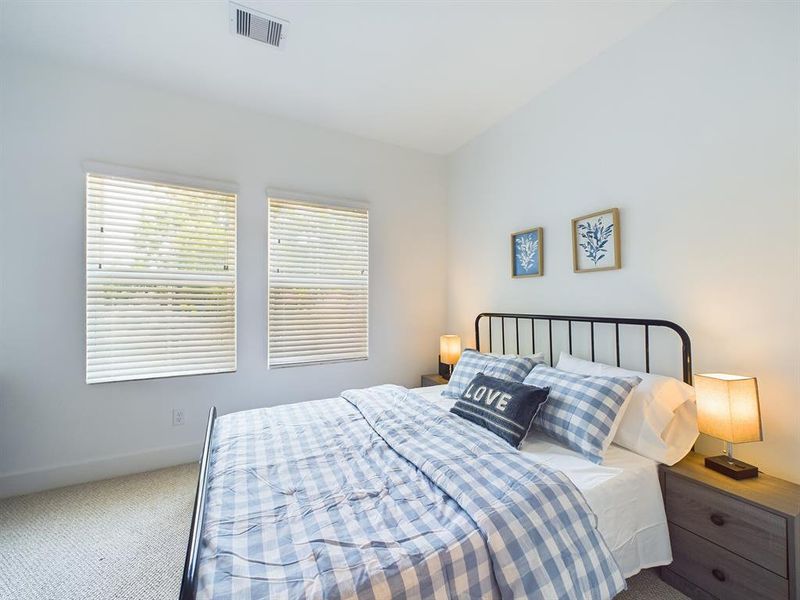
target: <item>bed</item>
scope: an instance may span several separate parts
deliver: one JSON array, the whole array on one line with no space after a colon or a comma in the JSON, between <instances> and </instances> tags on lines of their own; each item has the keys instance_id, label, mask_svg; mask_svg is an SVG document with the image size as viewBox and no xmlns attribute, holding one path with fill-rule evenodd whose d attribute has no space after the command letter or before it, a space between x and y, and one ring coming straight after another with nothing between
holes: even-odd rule
<instances>
[{"instance_id":1,"label":"bed","mask_svg":"<svg viewBox=\"0 0 800 600\"><path fill-rule=\"evenodd\" d=\"M644 568L672 562L656 462L612 445L602 465L593 464L544 436L529 435L519 452L449 412L449 403L436 388L413 390L389 385L345 392L337 398L217 416L213 407L209 416L180 598L411 597L480 597L611 598L625 587L624 579ZM683 381L691 382L691 350L687 333L668 321L496 313L483 313L476 318L476 348L481 350L481 332L488 330L488 349L521 354L520 320L529 320L532 350L537 343L536 323L545 323L551 366L553 361L553 323L565 325L570 351L573 345L573 323L589 326L591 357L595 354L596 327L611 326L618 366L621 360L620 326L643 327L645 366L650 369L651 329L662 328L678 333Z\"/></svg>"},{"instance_id":2,"label":"bed","mask_svg":"<svg viewBox=\"0 0 800 600\"><path fill-rule=\"evenodd\" d=\"M555 443L541 433L531 432L520 450L535 460L563 472L582 493L598 519L598 529L608 545L625 578L631 577L643 569L668 564L672 561L667 524L658 475L658 463L617 445L611 446L602 465L593 464L575 452ZM451 407L454 401L440 396L444 385L415 389L421 396L447 410Z\"/></svg>"}]
</instances>

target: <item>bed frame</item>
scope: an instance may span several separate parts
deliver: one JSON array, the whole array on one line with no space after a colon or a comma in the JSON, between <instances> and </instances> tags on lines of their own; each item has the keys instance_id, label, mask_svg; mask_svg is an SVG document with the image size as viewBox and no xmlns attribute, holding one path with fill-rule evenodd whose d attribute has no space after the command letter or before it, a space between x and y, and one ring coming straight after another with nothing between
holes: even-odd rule
<instances>
[{"instance_id":1,"label":"bed frame","mask_svg":"<svg viewBox=\"0 0 800 600\"><path fill-rule=\"evenodd\" d=\"M179 597L180 600L194 600L196 596L198 563L203 518L206 504L208 471L209 464L211 443L217 414L216 407L212 406L209 413L200 464L200 468L187 548L184 568Z\"/></svg>"},{"instance_id":2,"label":"bed frame","mask_svg":"<svg viewBox=\"0 0 800 600\"><path fill-rule=\"evenodd\" d=\"M475 348L481 351L481 319L488 319L488 351L493 351L493 327L501 327L501 352L507 353L507 346L513 347L506 339L506 323L514 321L513 353L519 353L520 345L519 322L531 321L531 349L536 352L536 322L546 323L548 333L549 361L553 366L553 322L567 324L569 351L572 352L573 342L572 323L589 323L591 359L595 360L595 324L614 324L616 363L620 367L620 325L644 327L645 372L650 372L650 328L665 328L676 333L681 341L681 361L683 381L691 385L692 377L691 343L687 331L671 321L647 319L602 317L572 316L483 312L475 318ZM209 413L200 464L200 468L179 599L184 600L194 600L196 596L199 557L203 519L206 503L208 476L211 444L217 415L216 408L212 407Z\"/></svg>"},{"instance_id":3,"label":"bed frame","mask_svg":"<svg viewBox=\"0 0 800 600\"><path fill-rule=\"evenodd\" d=\"M501 349L503 354L507 353L506 332L506 321L514 321L514 342L512 354L519 354L520 345L519 322L530 321L532 351L536 353L536 321L543 321L547 324L549 351L549 362L553 367L553 322L567 323L569 353L573 352L573 323L590 323L590 338L591 360L595 362L595 324L613 324L614 328L616 366L620 367L620 325L644 327L644 337L645 372L650 373L650 328L664 328L674 331L681 340L681 355L682 377L684 382L691 385L692 381L692 368L691 341L686 331L680 326L670 321L647 319L604 317L570 316L485 312L478 315L475 320L475 348L481 351L480 332L481 320L485 318L488 322L488 352L493 351L493 325L499 318L501 331Z\"/></svg>"}]
</instances>

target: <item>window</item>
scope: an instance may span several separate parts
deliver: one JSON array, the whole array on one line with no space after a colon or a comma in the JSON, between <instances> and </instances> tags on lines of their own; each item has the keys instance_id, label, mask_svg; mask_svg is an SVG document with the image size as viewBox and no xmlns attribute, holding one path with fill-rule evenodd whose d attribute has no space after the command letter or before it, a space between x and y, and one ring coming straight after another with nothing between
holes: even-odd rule
<instances>
[{"instance_id":1,"label":"window","mask_svg":"<svg viewBox=\"0 0 800 600\"><path fill-rule=\"evenodd\" d=\"M368 359L368 211L363 208L354 208L270 197L268 201L269 221L268 364L272 367L361 359Z\"/></svg>"},{"instance_id":2,"label":"window","mask_svg":"<svg viewBox=\"0 0 800 600\"><path fill-rule=\"evenodd\" d=\"M86 181L87 213L86 238L86 382L91 383L236 371L236 194L88 173Z\"/></svg>"}]
</instances>

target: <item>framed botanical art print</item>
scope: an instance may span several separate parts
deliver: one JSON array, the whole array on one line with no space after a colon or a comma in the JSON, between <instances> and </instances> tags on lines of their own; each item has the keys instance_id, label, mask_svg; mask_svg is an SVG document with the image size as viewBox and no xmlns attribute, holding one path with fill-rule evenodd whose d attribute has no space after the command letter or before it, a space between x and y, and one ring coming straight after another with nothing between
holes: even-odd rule
<instances>
[{"instance_id":1,"label":"framed botanical art print","mask_svg":"<svg viewBox=\"0 0 800 600\"><path fill-rule=\"evenodd\" d=\"M574 272L585 272L621 269L619 209L613 208L572 219L573 261Z\"/></svg>"},{"instance_id":2,"label":"framed botanical art print","mask_svg":"<svg viewBox=\"0 0 800 600\"><path fill-rule=\"evenodd\" d=\"M518 232L511 234L511 259L512 277L516 278L523 277L534 277L543 275L543 251L542 228L538 227Z\"/></svg>"}]
</instances>

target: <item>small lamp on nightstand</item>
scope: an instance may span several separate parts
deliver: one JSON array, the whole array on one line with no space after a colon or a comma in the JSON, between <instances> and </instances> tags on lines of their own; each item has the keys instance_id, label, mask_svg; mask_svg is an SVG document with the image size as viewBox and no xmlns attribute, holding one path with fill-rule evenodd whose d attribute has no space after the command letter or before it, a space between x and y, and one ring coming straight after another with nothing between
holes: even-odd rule
<instances>
[{"instance_id":1,"label":"small lamp on nightstand","mask_svg":"<svg viewBox=\"0 0 800 600\"><path fill-rule=\"evenodd\" d=\"M697 399L698 424L700 432L725 441L727 452L723 455L705 458L705 466L735 479L744 479L758 476L758 468L733 458L733 444L758 441L763 440L757 382L757 378L715 373L712 374L695 375L694 382Z\"/></svg>"},{"instance_id":2,"label":"small lamp on nightstand","mask_svg":"<svg viewBox=\"0 0 800 600\"><path fill-rule=\"evenodd\" d=\"M448 365L448 373L445 377L447 380L452 374L453 367L458 361L461 354L461 340L459 335L444 335L440 337L440 355L439 359L441 363Z\"/></svg>"}]
</instances>

